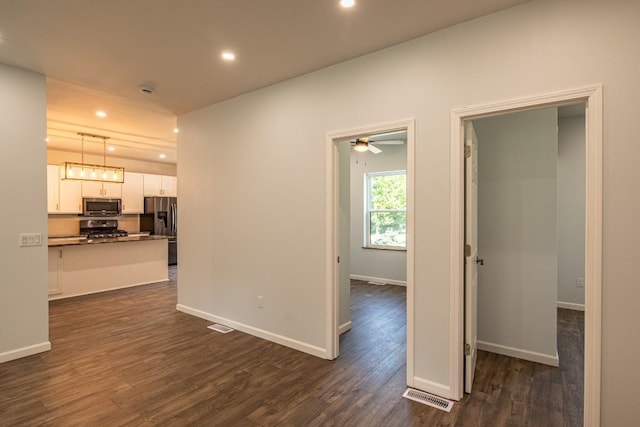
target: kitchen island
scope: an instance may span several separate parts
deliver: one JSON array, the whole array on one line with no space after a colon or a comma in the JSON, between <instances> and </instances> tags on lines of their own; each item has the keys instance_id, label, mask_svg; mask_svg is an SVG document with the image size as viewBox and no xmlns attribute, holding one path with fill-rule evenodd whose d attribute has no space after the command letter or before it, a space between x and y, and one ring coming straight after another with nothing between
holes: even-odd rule
<instances>
[{"instance_id":1,"label":"kitchen island","mask_svg":"<svg viewBox=\"0 0 640 427\"><path fill-rule=\"evenodd\" d=\"M48 276L50 300L82 295L129 287L168 280L168 241L165 236L131 235L130 236L104 239L88 239L84 237L70 237L50 238L48 242L49 250L49 271Z\"/></svg>"}]
</instances>

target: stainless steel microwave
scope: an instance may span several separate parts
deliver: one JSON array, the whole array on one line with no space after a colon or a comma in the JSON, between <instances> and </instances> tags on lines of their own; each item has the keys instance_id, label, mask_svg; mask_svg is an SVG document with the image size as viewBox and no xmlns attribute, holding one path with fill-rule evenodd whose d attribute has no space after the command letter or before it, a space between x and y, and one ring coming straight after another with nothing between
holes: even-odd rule
<instances>
[{"instance_id":1,"label":"stainless steel microwave","mask_svg":"<svg viewBox=\"0 0 640 427\"><path fill-rule=\"evenodd\" d=\"M116 216L121 215L121 210L122 204L121 199L88 198L83 198L83 216Z\"/></svg>"}]
</instances>

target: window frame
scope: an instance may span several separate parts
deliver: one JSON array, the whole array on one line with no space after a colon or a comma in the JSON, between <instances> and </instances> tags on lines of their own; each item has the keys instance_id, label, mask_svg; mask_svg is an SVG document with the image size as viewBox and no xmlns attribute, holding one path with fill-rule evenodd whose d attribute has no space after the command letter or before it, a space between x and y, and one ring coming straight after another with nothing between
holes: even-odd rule
<instances>
[{"instance_id":1,"label":"window frame","mask_svg":"<svg viewBox=\"0 0 640 427\"><path fill-rule=\"evenodd\" d=\"M380 245L371 244L371 213L401 213L405 214L405 234L407 221L406 216L407 212L407 208L401 209L371 209L371 188L372 178L384 176L404 175L406 183L407 171L405 170L390 170L392 171L372 172L364 173L364 210L363 208L364 217L363 226L364 224L363 237L363 249L372 249L387 250L406 251L406 237L404 246ZM405 198L406 196L406 184L405 185Z\"/></svg>"}]
</instances>

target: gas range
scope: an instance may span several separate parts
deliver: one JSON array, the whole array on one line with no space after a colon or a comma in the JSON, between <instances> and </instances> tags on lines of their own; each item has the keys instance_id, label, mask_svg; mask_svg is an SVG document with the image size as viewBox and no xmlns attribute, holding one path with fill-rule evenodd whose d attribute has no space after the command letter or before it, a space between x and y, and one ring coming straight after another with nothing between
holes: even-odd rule
<instances>
[{"instance_id":1,"label":"gas range","mask_svg":"<svg viewBox=\"0 0 640 427\"><path fill-rule=\"evenodd\" d=\"M129 236L127 232L123 230L116 230L112 232L91 232L86 235L88 239L94 239L111 238L124 237Z\"/></svg>"},{"instance_id":2,"label":"gas range","mask_svg":"<svg viewBox=\"0 0 640 427\"><path fill-rule=\"evenodd\" d=\"M80 220L80 235L87 236L87 239L107 239L111 238L124 237L128 236L128 232L124 230L118 230L118 220L101 220L94 219L90 220Z\"/></svg>"}]
</instances>

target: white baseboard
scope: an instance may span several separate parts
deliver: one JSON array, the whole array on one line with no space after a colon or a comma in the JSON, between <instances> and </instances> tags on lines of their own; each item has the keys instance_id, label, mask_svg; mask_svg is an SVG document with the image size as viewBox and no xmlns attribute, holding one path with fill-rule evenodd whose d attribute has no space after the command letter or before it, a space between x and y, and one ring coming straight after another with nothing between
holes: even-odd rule
<instances>
[{"instance_id":1,"label":"white baseboard","mask_svg":"<svg viewBox=\"0 0 640 427\"><path fill-rule=\"evenodd\" d=\"M350 330L352 326L352 322L350 321L347 322L339 326L338 332L339 334L340 335Z\"/></svg>"},{"instance_id":2,"label":"white baseboard","mask_svg":"<svg viewBox=\"0 0 640 427\"><path fill-rule=\"evenodd\" d=\"M118 290L134 287L148 285L152 284L165 282L169 281L169 277L164 279L156 280L137 283L121 286L98 290L95 290L70 294L64 294L63 296L63 291L56 292L55 294L49 294L49 301L52 301L69 298L89 295Z\"/></svg>"},{"instance_id":3,"label":"white baseboard","mask_svg":"<svg viewBox=\"0 0 640 427\"><path fill-rule=\"evenodd\" d=\"M583 304L574 303L559 301L557 301L557 307L562 309L566 309L578 311L585 311L585 305Z\"/></svg>"},{"instance_id":4,"label":"white baseboard","mask_svg":"<svg viewBox=\"0 0 640 427\"><path fill-rule=\"evenodd\" d=\"M194 316L227 326L248 334L306 353L322 358L327 359L328 355L326 349L315 346L261 329L209 313L187 306L177 303L176 308L177 310Z\"/></svg>"},{"instance_id":5,"label":"white baseboard","mask_svg":"<svg viewBox=\"0 0 640 427\"><path fill-rule=\"evenodd\" d=\"M29 346L16 349L5 352L0 353L0 363L2 363L36 354L51 350L51 343L48 341L36 344Z\"/></svg>"},{"instance_id":6,"label":"white baseboard","mask_svg":"<svg viewBox=\"0 0 640 427\"><path fill-rule=\"evenodd\" d=\"M559 359L557 350L555 356L506 346L481 341L477 341L477 349L490 352L512 357L557 367L559 366Z\"/></svg>"},{"instance_id":7,"label":"white baseboard","mask_svg":"<svg viewBox=\"0 0 640 427\"><path fill-rule=\"evenodd\" d=\"M398 281L398 280L382 278L366 276L350 274L350 279L367 281L382 282L386 284L402 286L407 286L406 281Z\"/></svg>"},{"instance_id":8,"label":"white baseboard","mask_svg":"<svg viewBox=\"0 0 640 427\"><path fill-rule=\"evenodd\" d=\"M460 400L451 395L451 389L449 386L431 381L426 379L414 376L413 381L408 381L408 387L416 389L438 396L448 399Z\"/></svg>"}]
</instances>

